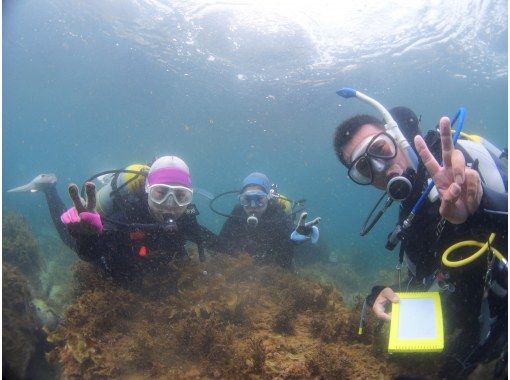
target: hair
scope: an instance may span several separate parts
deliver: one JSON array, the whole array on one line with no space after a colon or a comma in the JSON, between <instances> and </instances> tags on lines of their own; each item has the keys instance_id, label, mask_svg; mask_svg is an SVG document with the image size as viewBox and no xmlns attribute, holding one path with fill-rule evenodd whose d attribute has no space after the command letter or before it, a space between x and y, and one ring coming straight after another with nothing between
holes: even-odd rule
<instances>
[{"instance_id":1,"label":"hair","mask_svg":"<svg viewBox=\"0 0 510 380\"><path fill-rule=\"evenodd\" d=\"M343 149L345 146L353 137L359 130L363 125L370 124L380 128L384 130L384 124L380 120L373 116L365 114L361 114L348 119L341 123L336 129L333 136L333 143L335 152L337 156L340 161L344 166L348 166L347 162L343 156Z\"/></svg>"}]
</instances>

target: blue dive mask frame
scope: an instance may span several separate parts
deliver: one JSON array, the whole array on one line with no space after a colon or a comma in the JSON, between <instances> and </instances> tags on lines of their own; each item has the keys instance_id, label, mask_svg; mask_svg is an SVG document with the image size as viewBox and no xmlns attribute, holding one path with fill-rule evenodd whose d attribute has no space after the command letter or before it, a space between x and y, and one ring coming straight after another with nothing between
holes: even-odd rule
<instances>
[{"instance_id":1,"label":"blue dive mask frame","mask_svg":"<svg viewBox=\"0 0 510 380\"><path fill-rule=\"evenodd\" d=\"M250 190L239 194L238 198L241 205L244 207L260 208L265 206L268 202L269 198L268 194L261 190Z\"/></svg>"}]
</instances>

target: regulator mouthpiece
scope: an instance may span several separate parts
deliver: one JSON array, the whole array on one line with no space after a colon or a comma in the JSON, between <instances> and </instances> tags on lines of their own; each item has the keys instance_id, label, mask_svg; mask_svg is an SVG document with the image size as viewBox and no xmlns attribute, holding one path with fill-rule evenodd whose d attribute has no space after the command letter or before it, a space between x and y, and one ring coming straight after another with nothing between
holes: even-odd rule
<instances>
[{"instance_id":1,"label":"regulator mouthpiece","mask_svg":"<svg viewBox=\"0 0 510 380\"><path fill-rule=\"evenodd\" d=\"M386 189L388 196L397 201L402 201L408 198L411 193L413 188L412 183L414 175L414 171L411 169L407 169L402 175L398 175L391 178L388 183Z\"/></svg>"},{"instance_id":2,"label":"regulator mouthpiece","mask_svg":"<svg viewBox=\"0 0 510 380\"><path fill-rule=\"evenodd\" d=\"M177 225L173 218L167 218L163 224L163 230L167 232L174 231L177 229Z\"/></svg>"},{"instance_id":3,"label":"regulator mouthpiece","mask_svg":"<svg viewBox=\"0 0 510 380\"><path fill-rule=\"evenodd\" d=\"M247 223L249 227L253 228L257 227L258 223L258 218L253 214L247 218Z\"/></svg>"}]
</instances>

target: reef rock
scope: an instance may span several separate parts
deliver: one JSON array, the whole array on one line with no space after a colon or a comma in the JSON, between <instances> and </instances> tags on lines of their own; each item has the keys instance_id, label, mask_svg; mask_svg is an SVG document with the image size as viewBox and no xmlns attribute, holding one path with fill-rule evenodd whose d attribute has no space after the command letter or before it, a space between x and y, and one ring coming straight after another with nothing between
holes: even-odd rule
<instances>
[{"instance_id":1,"label":"reef rock","mask_svg":"<svg viewBox=\"0 0 510 380\"><path fill-rule=\"evenodd\" d=\"M3 221L2 232L3 233L2 240L3 245L2 252L3 263L8 263L20 270L29 281L32 288L37 289L41 286L39 278L39 274L44 268L44 261L41 256L39 251L37 242L34 236L30 230L24 218L18 214L11 213L6 216Z\"/></svg>"},{"instance_id":2,"label":"reef rock","mask_svg":"<svg viewBox=\"0 0 510 380\"><path fill-rule=\"evenodd\" d=\"M44 299L38 298L33 298L32 301L32 305L34 309L36 317L39 323L39 325L50 331L52 331L57 327L58 323L58 317L56 313L53 309Z\"/></svg>"},{"instance_id":3,"label":"reef rock","mask_svg":"<svg viewBox=\"0 0 510 380\"><path fill-rule=\"evenodd\" d=\"M115 379L134 378L271 378L280 379L303 378L390 378L402 370L396 363L386 361L384 355L373 347L373 341L369 338L373 323L367 325L365 338L358 339L359 310L351 311L345 306L339 293L334 287L303 279L283 269L254 265L249 256L233 257L217 255L200 264L196 259L182 267L170 266L164 271L145 278L143 284L131 289L120 286L101 276L88 263L80 263L75 273L76 302L70 306L61 324L48 338L56 345L48 358L61 365L61 378L111 378Z\"/></svg>"},{"instance_id":4,"label":"reef rock","mask_svg":"<svg viewBox=\"0 0 510 380\"><path fill-rule=\"evenodd\" d=\"M35 351L37 339L36 337L37 327L36 320L31 303L31 297L27 280L18 269L4 262L2 270L2 318L3 316L2 344L3 374L4 378L25 378L29 363Z\"/></svg>"}]
</instances>

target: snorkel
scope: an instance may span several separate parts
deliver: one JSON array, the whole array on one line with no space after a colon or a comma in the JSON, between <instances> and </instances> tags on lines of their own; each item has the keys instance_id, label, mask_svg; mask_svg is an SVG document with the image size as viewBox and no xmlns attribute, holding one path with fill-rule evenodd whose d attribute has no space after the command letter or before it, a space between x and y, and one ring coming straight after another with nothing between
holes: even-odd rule
<instances>
[{"instance_id":1,"label":"snorkel","mask_svg":"<svg viewBox=\"0 0 510 380\"><path fill-rule=\"evenodd\" d=\"M340 96L347 99L355 97L375 108L381 115L385 122L384 129L394 140L403 153L410 168L400 175L395 176L390 179L386 187L386 191L380 198L372 209L362 225L360 231L360 236L365 236L375 225L395 200L402 201L408 197L412 190L412 182L418 167L418 157L410 144L405 137L390 113L381 103L359 91L345 87L335 92ZM386 200L383 205L374 216L376 210L386 196Z\"/></svg>"},{"instance_id":2,"label":"snorkel","mask_svg":"<svg viewBox=\"0 0 510 380\"><path fill-rule=\"evenodd\" d=\"M359 91L353 90L355 89L345 87L336 92L338 95L344 98L352 98L354 97L374 107L382 116L385 122L384 128L389 135L393 137L395 141L401 149L412 169L416 172L418 165L418 158L412 147L402 133L397 124L389 112L384 106L374 99L366 95Z\"/></svg>"}]
</instances>

